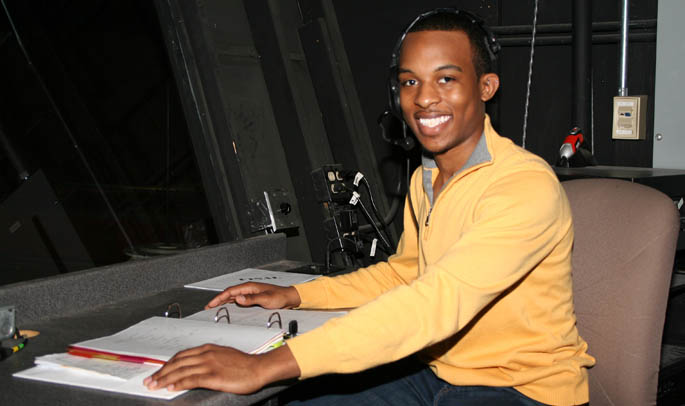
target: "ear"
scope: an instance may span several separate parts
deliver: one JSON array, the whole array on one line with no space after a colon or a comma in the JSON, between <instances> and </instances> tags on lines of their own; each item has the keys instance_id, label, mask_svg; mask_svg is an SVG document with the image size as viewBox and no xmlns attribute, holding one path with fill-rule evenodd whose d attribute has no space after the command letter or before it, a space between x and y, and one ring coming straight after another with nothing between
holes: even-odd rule
<instances>
[{"instance_id":1,"label":"ear","mask_svg":"<svg viewBox=\"0 0 685 406\"><path fill-rule=\"evenodd\" d=\"M490 100L494 96L497 91L499 87L499 78L497 74L493 73L488 73L482 75L479 81L481 98L481 101L486 102Z\"/></svg>"}]
</instances>

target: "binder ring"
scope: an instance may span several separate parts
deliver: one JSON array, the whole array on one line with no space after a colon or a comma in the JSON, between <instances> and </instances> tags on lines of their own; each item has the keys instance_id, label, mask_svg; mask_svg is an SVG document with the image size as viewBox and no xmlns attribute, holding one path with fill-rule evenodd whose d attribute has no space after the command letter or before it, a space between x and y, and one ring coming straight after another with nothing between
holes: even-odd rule
<instances>
[{"instance_id":1,"label":"binder ring","mask_svg":"<svg viewBox=\"0 0 685 406\"><path fill-rule=\"evenodd\" d=\"M280 314L277 312L273 312L270 316L267 323L267 328L270 328L274 323L278 323L278 327L282 329L282 323ZM272 317L277 316L277 320L272 321Z\"/></svg>"},{"instance_id":2,"label":"binder ring","mask_svg":"<svg viewBox=\"0 0 685 406\"><path fill-rule=\"evenodd\" d=\"M215 323L216 323L220 322L218 321L225 318L228 324L230 324L230 317L228 309L226 307L222 307L217 310L217 311L214 318ZM223 311L226 314L219 314Z\"/></svg>"},{"instance_id":3,"label":"binder ring","mask_svg":"<svg viewBox=\"0 0 685 406\"><path fill-rule=\"evenodd\" d=\"M168 305L167 309L164 313L164 317L169 317L172 315L177 315L178 318L182 318L182 316L181 307L179 303L173 303L169 305ZM172 308L174 308L177 310L173 311L172 312Z\"/></svg>"}]
</instances>

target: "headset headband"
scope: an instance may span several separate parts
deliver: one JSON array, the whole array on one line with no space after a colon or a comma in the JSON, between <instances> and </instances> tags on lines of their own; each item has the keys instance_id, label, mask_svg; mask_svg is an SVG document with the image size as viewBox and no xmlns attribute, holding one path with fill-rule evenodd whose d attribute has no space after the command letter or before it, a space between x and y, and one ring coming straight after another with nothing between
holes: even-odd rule
<instances>
[{"instance_id":1,"label":"headset headband","mask_svg":"<svg viewBox=\"0 0 685 406\"><path fill-rule=\"evenodd\" d=\"M396 67L398 62L400 50L403 42L406 36L418 22L437 14L453 14L459 16L463 16L464 21L469 21L480 29L484 35L485 47L492 63L496 62L496 54L500 51L501 47L491 30L486 27L483 20L477 16L466 11L452 8L437 8L423 13L416 17L405 29L402 33L393 50L391 58L392 58L390 67Z\"/></svg>"}]
</instances>

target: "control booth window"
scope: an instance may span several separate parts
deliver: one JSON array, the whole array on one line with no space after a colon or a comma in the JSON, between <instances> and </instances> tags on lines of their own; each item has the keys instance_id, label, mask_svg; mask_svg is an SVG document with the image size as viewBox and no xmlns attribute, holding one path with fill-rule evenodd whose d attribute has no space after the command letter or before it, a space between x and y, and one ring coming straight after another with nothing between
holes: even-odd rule
<instances>
[{"instance_id":1,"label":"control booth window","mask_svg":"<svg viewBox=\"0 0 685 406\"><path fill-rule=\"evenodd\" d=\"M4 2L0 17L0 199L0 285L154 256L171 254L217 242L195 155L153 2L137 1L51 2L28 0Z\"/></svg>"}]
</instances>

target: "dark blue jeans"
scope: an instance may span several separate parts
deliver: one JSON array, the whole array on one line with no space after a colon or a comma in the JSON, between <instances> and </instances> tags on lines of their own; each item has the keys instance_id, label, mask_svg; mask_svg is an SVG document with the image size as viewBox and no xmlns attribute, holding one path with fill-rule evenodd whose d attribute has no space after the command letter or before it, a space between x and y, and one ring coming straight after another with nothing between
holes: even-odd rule
<instances>
[{"instance_id":1,"label":"dark blue jeans","mask_svg":"<svg viewBox=\"0 0 685 406\"><path fill-rule=\"evenodd\" d=\"M489 405L506 406L538 406L543 404L527 397L514 389L506 387L464 386L454 386L440 379L425 365L411 359L407 359L356 374L344 375L329 375L308 380L298 385L282 397L281 401L289 405L310 405L333 406L339 405L368 406L398 405L402 406L419 405L441 406L445 405L468 406L485 406Z\"/></svg>"}]
</instances>

